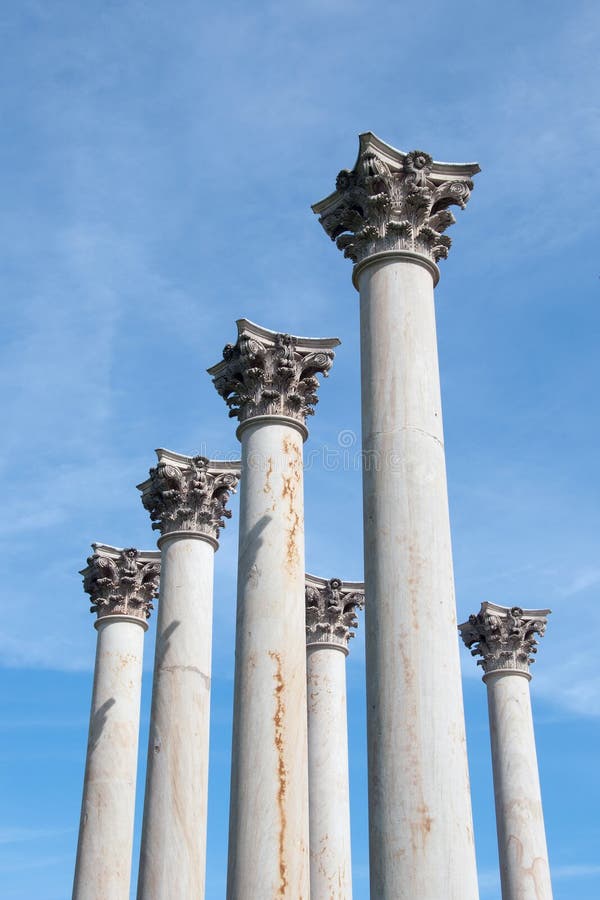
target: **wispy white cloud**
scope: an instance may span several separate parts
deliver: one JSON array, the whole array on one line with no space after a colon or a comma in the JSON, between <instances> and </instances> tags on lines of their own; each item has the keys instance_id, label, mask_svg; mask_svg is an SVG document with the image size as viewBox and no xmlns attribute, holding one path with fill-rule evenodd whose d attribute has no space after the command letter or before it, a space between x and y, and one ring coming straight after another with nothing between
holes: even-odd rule
<instances>
[{"instance_id":1,"label":"wispy white cloud","mask_svg":"<svg viewBox=\"0 0 600 900\"><path fill-rule=\"evenodd\" d=\"M0 720L0 730L8 731L31 730L55 730L62 731L68 729L78 729L85 728L88 724L88 720L84 718L49 717L45 718L37 717L28 719L24 718L11 719L9 718L4 718Z\"/></svg>"},{"instance_id":2,"label":"wispy white cloud","mask_svg":"<svg viewBox=\"0 0 600 900\"><path fill-rule=\"evenodd\" d=\"M35 857L28 856L21 859L14 857L9 860L4 860L0 859L0 872L7 874L47 868L68 865L72 862L72 857L67 855L59 854Z\"/></svg>"},{"instance_id":3,"label":"wispy white cloud","mask_svg":"<svg viewBox=\"0 0 600 900\"><path fill-rule=\"evenodd\" d=\"M574 575L570 583L562 591L564 596L568 597L586 590L600 583L600 568L596 567L586 567Z\"/></svg>"},{"instance_id":4,"label":"wispy white cloud","mask_svg":"<svg viewBox=\"0 0 600 900\"><path fill-rule=\"evenodd\" d=\"M564 865L552 867L552 875L554 879L563 880L596 876L600 875L600 865L596 864L576 864L572 865Z\"/></svg>"},{"instance_id":5,"label":"wispy white cloud","mask_svg":"<svg viewBox=\"0 0 600 900\"><path fill-rule=\"evenodd\" d=\"M50 838L59 837L72 833L73 829L64 829L48 828L44 829L15 826L0 826L0 845L15 844L33 841L42 841Z\"/></svg>"},{"instance_id":6,"label":"wispy white cloud","mask_svg":"<svg viewBox=\"0 0 600 900\"><path fill-rule=\"evenodd\" d=\"M595 877L600 875L600 865L592 864L575 864L567 865L551 866L551 877L553 881L567 881L586 878ZM483 895L487 897L497 896L500 889L500 877L498 868L479 871L479 885Z\"/></svg>"}]
</instances>

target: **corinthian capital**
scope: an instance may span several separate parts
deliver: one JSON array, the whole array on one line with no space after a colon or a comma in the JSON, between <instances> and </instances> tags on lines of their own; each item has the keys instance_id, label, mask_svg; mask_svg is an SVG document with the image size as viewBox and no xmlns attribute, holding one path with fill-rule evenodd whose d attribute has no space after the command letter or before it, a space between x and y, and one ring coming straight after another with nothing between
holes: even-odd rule
<instances>
[{"instance_id":1,"label":"corinthian capital","mask_svg":"<svg viewBox=\"0 0 600 900\"><path fill-rule=\"evenodd\" d=\"M347 651L349 639L354 637L354 629L358 627L358 621L355 610L364 608L364 588L363 583L343 582L336 577L328 580L307 574L305 586L306 612L306 636L307 646L322 644L335 644Z\"/></svg>"},{"instance_id":2,"label":"corinthian capital","mask_svg":"<svg viewBox=\"0 0 600 900\"><path fill-rule=\"evenodd\" d=\"M208 370L218 391L230 408L229 417L237 417L240 423L259 416L275 416L292 418L304 423L306 416L314 414L319 384L316 374L328 375L334 359L333 348L340 344L338 338L306 338L273 332L241 318L237 321L238 337L236 345L227 345L223 352L223 360Z\"/></svg>"},{"instance_id":3,"label":"corinthian capital","mask_svg":"<svg viewBox=\"0 0 600 900\"><path fill-rule=\"evenodd\" d=\"M359 136L359 155L353 170L342 170L337 176L335 192L312 207L324 229L345 256L358 263L375 254L386 251L408 251L425 257L434 262L447 256L452 241L443 232L456 221L449 206L465 207L473 187L472 178L480 169L477 163L444 163L434 161L428 153L418 150L405 153L390 146L368 131Z\"/></svg>"},{"instance_id":4,"label":"corinthian capital","mask_svg":"<svg viewBox=\"0 0 600 900\"><path fill-rule=\"evenodd\" d=\"M160 571L160 552L140 551L134 548L121 549L95 542L92 546L94 552L87 560L87 567L82 570L84 591L88 593L92 602L91 613L97 613L97 619L113 616L129 616L145 622L150 616L150 611L153 607L151 602L157 594Z\"/></svg>"},{"instance_id":5,"label":"corinthian capital","mask_svg":"<svg viewBox=\"0 0 600 900\"><path fill-rule=\"evenodd\" d=\"M226 507L230 494L235 492L239 480L240 462L216 461L200 456L190 457L160 448L156 451L158 459L157 465L149 470L150 477L137 487L142 493L142 503L150 514L153 529L159 530L163 535L175 531L183 531L204 534L216 540L227 519L231 517L231 512Z\"/></svg>"},{"instance_id":6,"label":"corinthian capital","mask_svg":"<svg viewBox=\"0 0 600 900\"><path fill-rule=\"evenodd\" d=\"M519 607L504 607L491 603L483 602L479 614L470 616L468 621L459 626L461 637L473 656L481 656L478 662L486 674L500 670L515 670L529 674L529 666L535 661L533 656L537 651L536 635L543 636L550 610L546 609L525 610Z\"/></svg>"}]
</instances>

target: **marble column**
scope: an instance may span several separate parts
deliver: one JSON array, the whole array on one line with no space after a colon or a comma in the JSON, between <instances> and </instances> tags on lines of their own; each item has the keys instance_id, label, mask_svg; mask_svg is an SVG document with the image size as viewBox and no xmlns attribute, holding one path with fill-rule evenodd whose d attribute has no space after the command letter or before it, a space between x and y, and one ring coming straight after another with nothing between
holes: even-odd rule
<instances>
[{"instance_id":1,"label":"marble column","mask_svg":"<svg viewBox=\"0 0 600 900\"><path fill-rule=\"evenodd\" d=\"M353 282L360 294L365 590L369 600L365 611L371 896L384 900L474 900L478 895L458 647L433 290L439 276L436 260L447 255L451 240L442 232L455 221L448 207L467 204L478 164L438 163L423 151L401 152L368 133L361 135L358 159L353 169L339 172L335 192L313 207L325 231L354 263Z\"/></svg>"},{"instance_id":2,"label":"marble column","mask_svg":"<svg viewBox=\"0 0 600 900\"><path fill-rule=\"evenodd\" d=\"M352 900L352 886L346 679L346 659L349 641L358 625L356 610L364 607L363 584L342 581L335 578L327 580L306 574L306 633L308 712L308 749L310 852L310 900Z\"/></svg>"},{"instance_id":3,"label":"marble column","mask_svg":"<svg viewBox=\"0 0 600 900\"><path fill-rule=\"evenodd\" d=\"M214 559L220 530L231 513L225 506L239 479L239 462L212 461L201 456L189 457L159 448L157 466L151 469L149 479L138 486L154 527L162 533L158 541L162 567L159 605L138 889L139 900L169 900L174 897L201 899L205 897L206 842Z\"/></svg>"},{"instance_id":4,"label":"marble column","mask_svg":"<svg viewBox=\"0 0 600 900\"><path fill-rule=\"evenodd\" d=\"M305 420L317 402L318 373L329 373L338 339L310 339L275 333L241 318L236 346L226 345L222 361L209 370L216 388L240 422L237 432L241 445L240 521L232 763L227 898L231 900L309 900L308 804L303 481L303 442L307 435Z\"/></svg>"},{"instance_id":5,"label":"marble column","mask_svg":"<svg viewBox=\"0 0 600 900\"><path fill-rule=\"evenodd\" d=\"M552 900L552 894L529 688L531 664L537 651L535 635L543 636L550 610L511 608L483 602L479 613L459 626L463 640L474 656L479 656L487 688L498 842L502 891L502 900Z\"/></svg>"},{"instance_id":6,"label":"marble column","mask_svg":"<svg viewBox=\"0 0 600 900\"><path fill-rule=\"evenodd\" d=\"M157 592L160 568L160 553L142 552L132 548L120 549L96 543L84 569L84 589L92 599L91 611L96 613L97 645L82 806L72 900L129 900L139 731L143 643L153 599Z\"/></svg>"}]
</instances>

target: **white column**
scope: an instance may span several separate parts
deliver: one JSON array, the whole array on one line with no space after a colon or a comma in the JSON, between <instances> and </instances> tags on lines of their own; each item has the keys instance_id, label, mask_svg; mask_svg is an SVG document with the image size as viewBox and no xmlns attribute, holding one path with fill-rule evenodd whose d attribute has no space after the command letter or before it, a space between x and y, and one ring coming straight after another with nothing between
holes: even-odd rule
<instances>
[{"instance_id":1,"label":"white column","mask_svg":"<svg viewBox=\"0 0 600 900\"><path fill-rule=\"evenodd\" d=\"M242 449L234 707L227 900L309 900L306 655L305 638L303 468L303 441L307 434L304 421L316 401L317 372L327 373L334 357L331 348L339 341L296 338L268 331L245 320L239 320L237 345L225 347L223 362L210 369L217 389L241 421L238 431Z\"/></svg>"},{"instance_id":2,"label":"white column","mask_svg":"<svg viewBox=\"0 0 600 900\"><path fill-rule=\"evenodd\" d=\"M502 893L502 900L553 900L548 858L529 687L531 676L529 670L536 648L535 634L543 635L550 610L526 610L483 603L479 614L460 626L463 639L474 655L480 655L487 687L497 827Z\"/></svg>"},{"instance_id":3,"label":"white column","mask_svg":"<svg viewBox=\"0 0 600 900\"><path fill-rule=\"evenodd\" d=\"M450 239L440 233L454 220L446 207L467 202L477 164L437 164L424 152L401 153L369 133L360 136L360 154L353 170L339 173L335 193L314 207L326 231L355 263L353 281L360 293L365 589L369 600L365 611L371 897L387 900L475 900L478 895L458 647L433 290L439 274L435 261L446 254Z\"/></svg>"},{"instance_id":4,"label":"white column","mask_svg":"<svg viewBox=\"0 0 600 900\"><path fill-rule=\"evenodd\" d=\"M201 457L189 457L158 449L158 465L150 471L150 478L140 486L143 502L162 535L158 542L161 552L161 576L143 824L138 885L139 900L170 900L174 897L201 899L205 897L206 842L214 556L223 516L231 515L224 507L238 480L239 463L214 462Z\"/></svg>"},{"instance_id":5,"label":"white column","mask_svg":"<svg viewBox=\"0 0 600 900\"><path fill-rule=\"evenodd\" d=\"M352 900L351 844L346 683L346 659L349 641L358 623L354 610L364 605L363 585L333 579L327 580L306 575L306 632L307 654L309 807L310 837L310 900Z\"/></svg>"},{"instance_id":6,"label":"white column","mask_svg":"<svg viewBox=\"0 0 600 900\"><path fill-rule=\"evenodd\" d=\"M83 572L85 589L93 601L92 611L98 613L95 625L98 633L90 723L73 894L74 900L129 900L137 765L143 649L143 642L152 599L157 589L160 553L140 553L133 549L122 550L101 544L93 544L94 553Z\"/></svg>"}]
</instances>

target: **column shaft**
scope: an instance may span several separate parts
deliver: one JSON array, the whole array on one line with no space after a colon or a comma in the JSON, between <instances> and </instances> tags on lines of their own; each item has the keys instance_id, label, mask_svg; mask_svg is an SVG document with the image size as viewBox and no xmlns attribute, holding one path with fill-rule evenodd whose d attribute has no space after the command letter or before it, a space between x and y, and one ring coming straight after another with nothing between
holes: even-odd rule
<instances>
[{"instance_id":1,"label":"column shaft","mask_svg":"<svg viewBox=\"0 0 600 900\"><path fill-rule=\"evenodd\" d=\"M113 616L97 620L98 636L83 796L73 895L74 900L129 900L137 763L143 648L145 623L129 618Z\"/></svg>"},{"instance_id":2,"label":"column shaft","mask_svg":"<svg viewBox=\"0 0 600 900\"><path fill-rule=\"evenodd\" d=\"M233 742L227 898L231 900L309 900L306 676L302 438L299 428L273 418L270 422L249 420L241 427L242 475L240 486L240 525Z\"/></svg>"},{"instance_id":3,"label":"column shaft","mask_svg":"<svg viewBox=\"0 0 600 900\"><path fill-rule=\"evenodd\" d=\"M503 900L552 900L552 891L545 834L528 677L521 674L497 671L484 676L487 685L497 827Z\"/></svg>"},{"instance_id":4,"label":"column shaft","mask_svg":"<svg viewBox=\"0 0 600 900\"><path fill-rule=\"evenodd\" d=\"M346 652L341 648L314 645L307 647L308 722L309 817L310 821L310 900L352 900L351 851L346 695Z\"/></svg>"},{"instance_id":5,"label":"column shaft","mask_svg":"<svg viewBox=\"0 0 600 900\"><path fill-rule=\"evenodd\" d=\"M365 617L367 682L371 895L379 900L469 900L478 897L458 649L432 277L427 267L411 260L385 260L368 264L357 274L361 308L362 403L364 468L365 591L368 598Z\"/></svg>"},{"instance_id":6,"label":"column shaft","mask_svg":"<svg viewBox=\"0 0 600 900\"><path fill-rule=\"evenodd\" d=\"M205 875L212 625L214 547L212 542L198 535L184 535L180 532L160 538L162 563L144 814L138 892L139 900L169 900L174 897L199 899L204 897Z\"/></svg>"}]
</instances>

